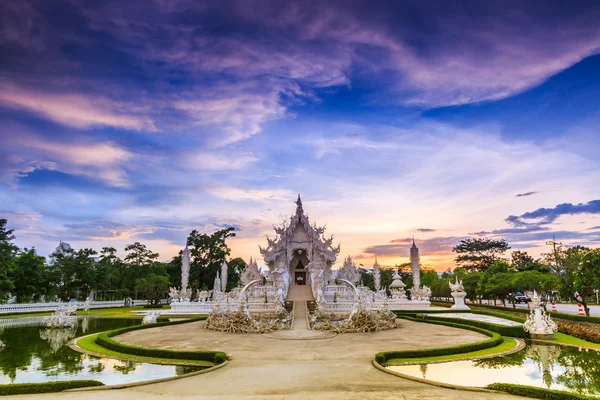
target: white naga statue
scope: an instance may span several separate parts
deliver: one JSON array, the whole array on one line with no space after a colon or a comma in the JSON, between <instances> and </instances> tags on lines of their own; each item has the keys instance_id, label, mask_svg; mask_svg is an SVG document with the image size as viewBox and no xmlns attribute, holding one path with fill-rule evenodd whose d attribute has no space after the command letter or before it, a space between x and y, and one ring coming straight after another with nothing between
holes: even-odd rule
<instances>
[{"instance_id":1,"label":"white naga statue","mask_svg":"<svg viewBox=\"0 0 600 400\"><path fill-rule=\"evenodd\" d=\"M530 333L532 338L543 339L554 339L554 333L557 329L557 325L546 312L542 305L542 300L535 290L531 298L531 302L533 306L528 316L527 320L523 325L525 331Z\"/></svg>"},{"instance_id":2,"label":"white naga statue","mask_svg":"<svg viewBox=\"0 0 600 400\"><path fill-rule=\"evenodd\" d=\"M462 284L462 281L458 279L458 276L456 276L455 283L449 282L449 285L451 290L451 294L454 299L454 304L450 309L457 310L471 310L465 303L465 298L467 294L466 293Z\"/></svg>"},{"instance_id":3,"label":"white naga statue","mask_svg":"<svg viewBox=\"0 0 600 400\"><path fill-rule=\"evenodd\" d=\"M160 311L151 311L143 317L142 323L143 325L148 324L153 324L157 323L157 319L158 319L161 313Z\"/></svg>"}]
</instances>

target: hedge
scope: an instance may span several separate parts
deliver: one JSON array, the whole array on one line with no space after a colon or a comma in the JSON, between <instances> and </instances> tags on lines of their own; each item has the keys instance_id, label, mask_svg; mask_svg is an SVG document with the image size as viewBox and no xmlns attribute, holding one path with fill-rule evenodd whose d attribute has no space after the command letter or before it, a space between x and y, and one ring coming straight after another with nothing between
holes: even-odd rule
<instances>
[{"instance_id":1,"label":"hedge","mask_svg":"<svg viewBox=\"0 0 600 400\"><path fill-rule=\"evenodd\" d=\"M498 333L477 327L439 320L422 320L423 322L453 327L470 330L481 333L491 337L484 341L473 343L449 347L424 349L381 352L375 355L375 360L381 364L386 362L391 359L398 358L415 358L441 356L455 354L467 353L490 348L500 345L503 341L502 336ZM402 316L401 318L417 321L421 321L415 318Z\"/></svg>"},{"instance_id":2,"label":"hedge","mask_svg":"<svg viewBox=\"0 0 600 400\"><path fill-rule=\"evenodd\" d=\"M102 382L91 380L70 380L68 381L58 381L54 382L32 383L8 384L0 385L0 395L4 396L5 395L33 394L43 393L58 392L69 389L98 386L105 386Z\"/></svg>"},{"instance_id":3,"label":"hedge","mask_svg":"<svg viewBox=\"0 0 600 400\"><path fill-rule=\"evenodd\" d=\"M554 390L522 385L503 383L494 383L486 386L487 389L496 390L510 393L515 395L533 398L551 400L589 400L596 399L598 398L579 394L562 391Z\"/></svg>"},{"instance_id":4,"label":"hedge","mask_svg":"<svg viewBox=\"0 0 600 400\"><path fill-rule=\"evenodd\" d=\"M440 320L445 321L472 326L488 330L499 334L503 336L512 337L525 338L530 336L524 331L523 326L509 326L474 320L469 320L457 318L448 318L442 317L428 316L427 318L431 320Z\"/></svg>"},{"instance_id":5,"label":"hedge","mask_svg":"<svg viewBox=\"0 0 600 400\"><path fill-rule=\"evenodd\" d=\"M158 358L193 360L207 361L219 364L226 360L226 353L218 351L180 351L163 349L147 348L132 346L114 341L111 337L132 331L163 326L176 325L206 319L206 316L197 318L165 323L142 325L117 329L99 334L96 340L96 344L111 350L126 354Z\"/></svg>"}]
</instances>

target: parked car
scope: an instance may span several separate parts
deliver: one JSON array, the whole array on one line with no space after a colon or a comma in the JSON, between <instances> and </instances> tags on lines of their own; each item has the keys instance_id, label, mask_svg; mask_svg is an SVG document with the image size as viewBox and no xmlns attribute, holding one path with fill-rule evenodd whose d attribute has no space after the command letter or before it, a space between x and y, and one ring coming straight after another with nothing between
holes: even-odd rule
<instances>
[{"instance_id":1,"label":"parked car","mask_svg":"<svg viewBox=\"0 0 600 400\"><path fill-rule=\"evenodd\" d=\"M513 295L514 302L518 304L521 303L527 303L531 301L531 299L522 293L520 292L518 292Z\"/></svg>"}]
</instances>

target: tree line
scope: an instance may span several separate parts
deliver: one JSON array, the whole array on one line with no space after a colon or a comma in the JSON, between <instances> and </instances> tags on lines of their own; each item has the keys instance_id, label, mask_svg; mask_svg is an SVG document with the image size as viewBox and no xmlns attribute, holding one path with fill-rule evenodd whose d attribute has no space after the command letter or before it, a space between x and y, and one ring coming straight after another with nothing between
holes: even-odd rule
<instances>
[{"instance_id":1,"label":"tree line","mask_svg":"<svg viewBox=\"0 0 600 400\"><path fill-rule=\"evenodd\" d=\"M83 300L93 293L96 300L120 300L129 297L147 299L156 304L167 296L169 286L179 287L181 283L181 271L182 251L168 262L159 261L159 254L149 249L144 244L137 242L128 245L124 248L126 255L121 259L117 254L117 249L113 247L103 247L99 252L90 248L75 250L63 245L47 259L36 252L35 248L18 248L14 243L15 237L14 230L7 229L7 219L0 219L0 301L7 301L9 296L16 296L17 302L22 303L59 299L63 301L74 299ZM228 287L232 288L238 285L239 277L246 263L240 258L230 259L230 249L226 243L227 239L235 236L234 228L227 228L208 234L193 230L188 237L187 244L191 249L191 255L189 285L192 289L212 289L216 275L225 260L228 264Z\"/></svg>"}]
</instances>

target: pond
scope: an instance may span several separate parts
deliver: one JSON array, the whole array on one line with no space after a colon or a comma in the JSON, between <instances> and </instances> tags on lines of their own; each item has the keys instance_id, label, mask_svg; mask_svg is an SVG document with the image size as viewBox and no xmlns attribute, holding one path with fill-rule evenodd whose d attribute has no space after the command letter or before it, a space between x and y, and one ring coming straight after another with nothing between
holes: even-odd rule
<instances>
[{"instance_id":1,"label":"pond","mask_svg":"<svg viewBox=\"0 0 600 400\"><path fill-rule=\"evenodd\" d=\"M511 383L572 392L600 397L600 352L567 346L539 344L529 342L524 350L506 356L470 361L458 361L441 363L398 366L388 366L389 369L408 375L435 381L465 386L483 387L492 383Z\"/></svg>"},{"instance_id":2,"label":"pond","mask_svg":"<svg viewBox=\"0 0 600 400\"><path fill-rule=\"evenodd\" d=\"M0 384L92 379L105 383L106 385L128 383L174 376L202 369L197 367L157 365L89 356L72 350L67 344L72 338L113 329L140 324L142 319L123 319L95 318L90 316L79 318L77 329L56 329L52 330L39 326L42 317L27 317L0 319L0 338L5 347L0 350Z\"/></svg>"}]
</instances>

